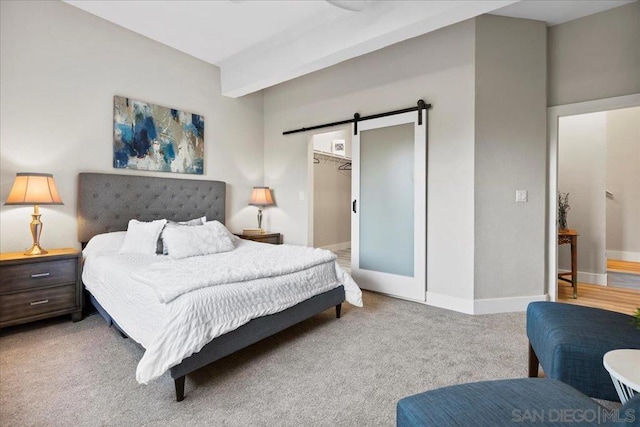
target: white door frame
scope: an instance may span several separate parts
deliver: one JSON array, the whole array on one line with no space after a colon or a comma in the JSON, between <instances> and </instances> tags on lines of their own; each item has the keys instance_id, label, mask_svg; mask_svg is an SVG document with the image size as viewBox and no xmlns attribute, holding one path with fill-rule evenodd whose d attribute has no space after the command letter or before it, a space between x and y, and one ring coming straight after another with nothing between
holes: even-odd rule
<instances>
[{"instance_id":1,"label":"white door frame","mask_svg":"<svg viewBox=\"0 0 640 427\"><path fill-rule=\"evenodd\" d=\"M546 272L548 293L551 301L557 301L557 219L558 163L558 133L560 117L591 113L640 106L640 93L629 95L550 107L547 109L548 125L548 186L547 191L548 195L547 208L547 253Z\"/></svg>"},{"instance_id":2,"label":"white door frame","mask_svg":"<svg viewBox=\"0 0 640 427\"><path fill-rule=\"evenodd\" d=\"M408 289L398 294L388 292L382 287L375 286L366 289L405 299L422 302L426 302L426 188L427 182L426 171L427 135L426 137L427 111L420 111L423 124L419 125L418 116L415 111L383 117L357 123L358 132L404 124L414 124L414 237L414 276L410 278L393 274L363 270L359 270L359 227L360 205L359 194L360 182L359 169L360 151L359 137L352 137L352 154L353 162L352 189L352 201L357 193L357 213L352 213L352 228L351 232L352 240L352 274L359 274L362 278L381 279L386 283L394 283L408 286L412 282L423 285L420 289L401 286L397 289Z\"/></svg>"}]
</instances>

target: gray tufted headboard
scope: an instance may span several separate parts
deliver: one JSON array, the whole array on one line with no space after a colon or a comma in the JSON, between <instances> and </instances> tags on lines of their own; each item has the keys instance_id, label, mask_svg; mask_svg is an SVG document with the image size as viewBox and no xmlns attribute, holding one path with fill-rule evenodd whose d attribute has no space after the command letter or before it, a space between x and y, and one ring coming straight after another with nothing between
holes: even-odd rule
<instances>
[{"instance_id":1,"label":"gray tufted headboard","mask_svg":"<svg viewBox=\"0 0 640 427\"><path fill-rule=\"evenodd\" d=\"M80 173L78 180L78 241L84 244L94 235L109 232L126 230L129 219L137 219L141 221L148 221L165 218L176 221L182 221L206 215L207 219L225 222L225 201L226 183L219 181L196 180L94 173Z\"/></svg>"}]
</instances>

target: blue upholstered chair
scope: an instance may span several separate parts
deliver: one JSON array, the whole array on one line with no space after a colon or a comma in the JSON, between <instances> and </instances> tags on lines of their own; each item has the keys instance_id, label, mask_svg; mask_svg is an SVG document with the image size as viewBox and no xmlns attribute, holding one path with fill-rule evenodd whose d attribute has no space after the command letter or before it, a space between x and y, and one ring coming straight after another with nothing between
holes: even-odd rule
<instances>
[{"instance_id":1,"label":"blue upholstered chair","mask_svg":"<svg viewBox=\"0 0 640 427\"><path fill-rule=\"evenodd\" d=\"M438 426L436 427L457 426L491 427L527 425L544 426L574 425L587 426L640 426L640 394L636 396L621 408L616 410L608 410L575 389L557 380L537 378L523 378L519 379L478 382L446 387L403 398L397 403L397 427Z\"/></svg>"},{"instance_id":2,"label":"blue upholstered chair","mask_svg":"<svg viewBox=\"0 0 640 427\"><path fill-rule=\"evenodd\" d=\"M617 411L608 411L591 398L619 401L611 378L603 365L604 354L611 350L623 348L640 349L640 331L633 325L631 316L599 309L549 302L533 302L527 308L527 335L529 339L529 377L537 377L540 363L547 378L528 378L479 382L441 388L401 399L397 405L397 427L420 426L488 426L525 425L605 425L640 426L640 395L637 395Z\"/></svg>"},{"instance_id":3,"label":"blue upholstered chair","mask_svg":"<svg viewBox=\"0 0 640 427\"><path fill-rule=\"evenodd\" d=\"M559 380L573 387L590 397L613 401L620 401L609 374L603 366L603 355L611 350L623 348L640 349L640 330L633 325L632 316L600 309L550 302L534 302L529 304L527 311L526 325L529 342L529 377L538 377L538 363L542 366L546 377Z\"/></svg>"}]
</instances>

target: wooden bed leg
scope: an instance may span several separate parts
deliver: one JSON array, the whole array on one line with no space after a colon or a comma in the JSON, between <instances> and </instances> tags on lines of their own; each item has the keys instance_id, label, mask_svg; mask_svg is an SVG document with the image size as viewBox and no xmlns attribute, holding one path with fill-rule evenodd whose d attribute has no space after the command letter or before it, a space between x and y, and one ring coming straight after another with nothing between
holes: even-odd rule
<instances>
[{"instance_id":1,"label":"wooden bed leg","mask_svg":"<svg viewBox=\"0 0 640 427\"><path fill-rule=\"evenodd\" d=\"M184 400L185 377L184 375L180 377L175 379L174 380L176 396L176 401L179 402Z\"/></svg>"},{"instance_id":2,"label":"wooden bed leg","mask_svg":"<svg viewBox=\"0 0 640 427\"><path fill-rule=\"evenodd\" d=\"M339 304L335 306L336 312L336 318L340 318L341 316L341 304Z\"/></svg>"},{"instance_id":3,"label":"wooden bed leg","mask_svg":"<svg viewBox=\"0 0 640 427\"><path fill-rule=\"evenodd\" d=\"M539 360L532 347L530 341L529 343L529 358L528 362L529 366L528 367L528 377L533 378L538 377L539 364Z\"/></svg>"}]
</instances>

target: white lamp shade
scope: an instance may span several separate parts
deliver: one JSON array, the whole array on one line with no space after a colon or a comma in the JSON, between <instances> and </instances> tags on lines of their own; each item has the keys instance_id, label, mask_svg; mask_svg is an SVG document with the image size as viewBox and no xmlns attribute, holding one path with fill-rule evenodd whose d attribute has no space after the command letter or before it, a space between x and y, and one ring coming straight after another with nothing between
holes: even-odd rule
<instances>
[{"instance_id":1,"label":"white lamp shade","mask_svg":"<svg viewBox=\"0 0 640 427\"><path fill-rule=\"evenodd\" d=\"M269 187L254 187L252 192L250 201L249 205L259 206L263 206L274 205L274 204Z\"/></svg>"},{"instance_id":2,"label":"white lamp shade","mask_svg":"<svg viewBox=\"0 0 640 427\"><path fill-rule=\"evenodd\" d=\"M62 205L63 203L59 194L52 175L43 173L17 173L13 186L4 205Z\"/></svg>"}]
</instances>

